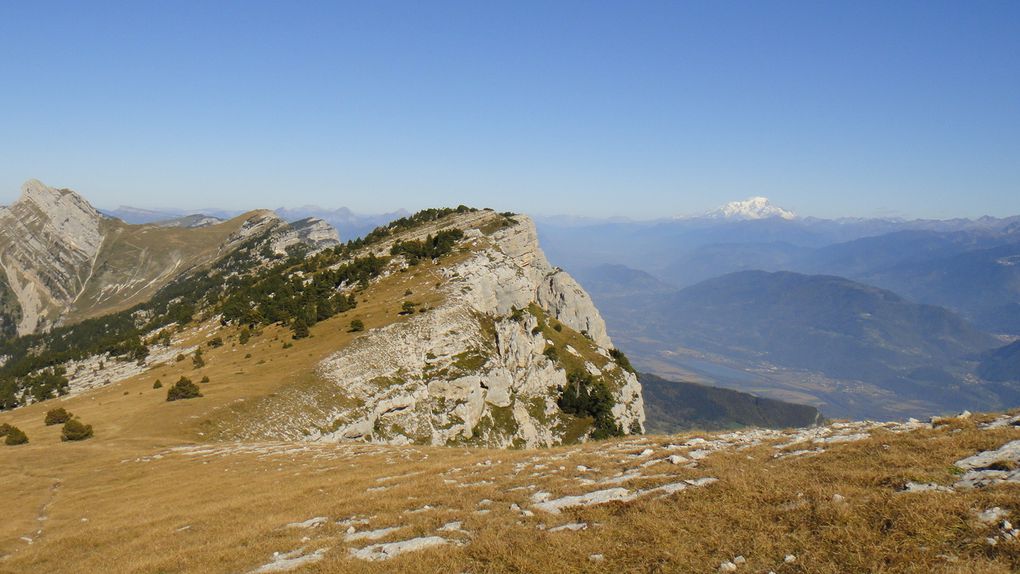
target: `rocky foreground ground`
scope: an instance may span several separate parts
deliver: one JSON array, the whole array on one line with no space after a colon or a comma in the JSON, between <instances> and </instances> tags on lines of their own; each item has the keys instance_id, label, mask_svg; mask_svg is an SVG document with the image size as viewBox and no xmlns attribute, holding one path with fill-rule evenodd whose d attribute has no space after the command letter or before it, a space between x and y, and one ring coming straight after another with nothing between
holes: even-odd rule
<instances>
[{"instance_id":1,"label":"rocky foreground ground","mask_svg":"<svg viewBox=\"0 0 1020 574\"><path fill-rule=\"evenodd\" d=\"M553 449L497 450L321 443L223 443L174 446L119 459L115 451L100 448L87 460L54 460L52 470L63 478L40 483L33 524L16 532L4 528L2 572L75 571L169 572L316 572L383 571L418 572L590 571L857 572L865 571L1014 572L1020 567L1020 477L1020 414L961 417L902 423L840 422L818 428L778 431L752 429L727 433L636 437ZM13 488L25 488L5 451L1 465Z\"/></svg>"}]
</instances>

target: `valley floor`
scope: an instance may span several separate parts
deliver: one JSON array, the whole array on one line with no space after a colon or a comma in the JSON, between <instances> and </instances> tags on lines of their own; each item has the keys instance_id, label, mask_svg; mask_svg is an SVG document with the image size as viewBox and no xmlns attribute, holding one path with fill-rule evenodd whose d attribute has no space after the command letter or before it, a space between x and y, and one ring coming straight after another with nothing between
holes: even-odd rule
<instances>
[{"instance_id":1,"label":"valley floor","mask_svg":"<svg viewBox=\"0 0 1020 574\"><path fill-rule=\"evenodd\" d=\"M209 443L119 438L53 445L59 428L37 431L33 444L0 448L0 476L4 477L0 549L0 572L209 572L744 572L1015 572L1020 570L1020 544L1009 520L1020 523L1019 417L987 415L928 424L839 423L815 429L637 437L543 450L498 450L289 442ZM1010 447L979 459L964 459L1006 445Z\"/></svg>"}]
</instances>

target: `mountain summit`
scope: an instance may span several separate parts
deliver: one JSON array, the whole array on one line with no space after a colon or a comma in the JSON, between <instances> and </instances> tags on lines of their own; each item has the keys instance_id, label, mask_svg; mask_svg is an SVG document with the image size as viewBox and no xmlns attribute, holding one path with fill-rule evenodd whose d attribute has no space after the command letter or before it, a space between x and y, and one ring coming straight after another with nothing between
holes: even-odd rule
<instances>
[{"instance_id":1,"label":"mountain summit","mask_svg":"<svg viewBox=\"0 0 1020 574\"><path fill-rule=\"evenodd\" d=\"M797 217L793 212L771 204L768 198L757 196L741 201L730 202L720 208L705 214L705 217L709 218L735 220L753 220L775 218L791 220Z\"/></svg>"}]
</instances>

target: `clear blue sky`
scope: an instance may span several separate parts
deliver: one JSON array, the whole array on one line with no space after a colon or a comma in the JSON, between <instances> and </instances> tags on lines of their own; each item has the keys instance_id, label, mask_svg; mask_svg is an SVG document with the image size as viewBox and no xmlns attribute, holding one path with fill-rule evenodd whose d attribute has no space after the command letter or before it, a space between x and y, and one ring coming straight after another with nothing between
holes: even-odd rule
<instances>
[{"instance_id":1,"label":"clear blue sky","mask_svg":"<svg viewBox=\"0 0 1020 574\"><path fill-rule=\"evenodd\" d=\"M78 190L98 205L250 208L317 204L366 212L462 203L528 212L649 217L704 211L732 199L762 194L800 213L824 216L894 214L933 217L1020 214L1020 2L519 2L46 2L0 2L0 202L11 202L27 177Z\"/></svg>"}]
</instances>

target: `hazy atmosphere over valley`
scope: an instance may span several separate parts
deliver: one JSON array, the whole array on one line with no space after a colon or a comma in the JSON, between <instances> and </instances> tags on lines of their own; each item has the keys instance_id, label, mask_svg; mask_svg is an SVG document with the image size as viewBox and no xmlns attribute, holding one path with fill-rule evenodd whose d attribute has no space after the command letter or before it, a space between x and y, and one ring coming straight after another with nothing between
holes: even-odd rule
<instances>
[{"instance_id":1,"label":"hazy atmosphere over valley","mask_svg":"<svg viewBox=\"0 0 1020 574\"><path fill-rule=\"evenodd\" d=\"M758 3L182 2L171 3L45 2L0 5L0 126L0 371L0 573L682 572L815 573L876 572L1011 573L1020 567L1020 392L1020 8L1012 3Z\"/></svg>"}]
</instances>

